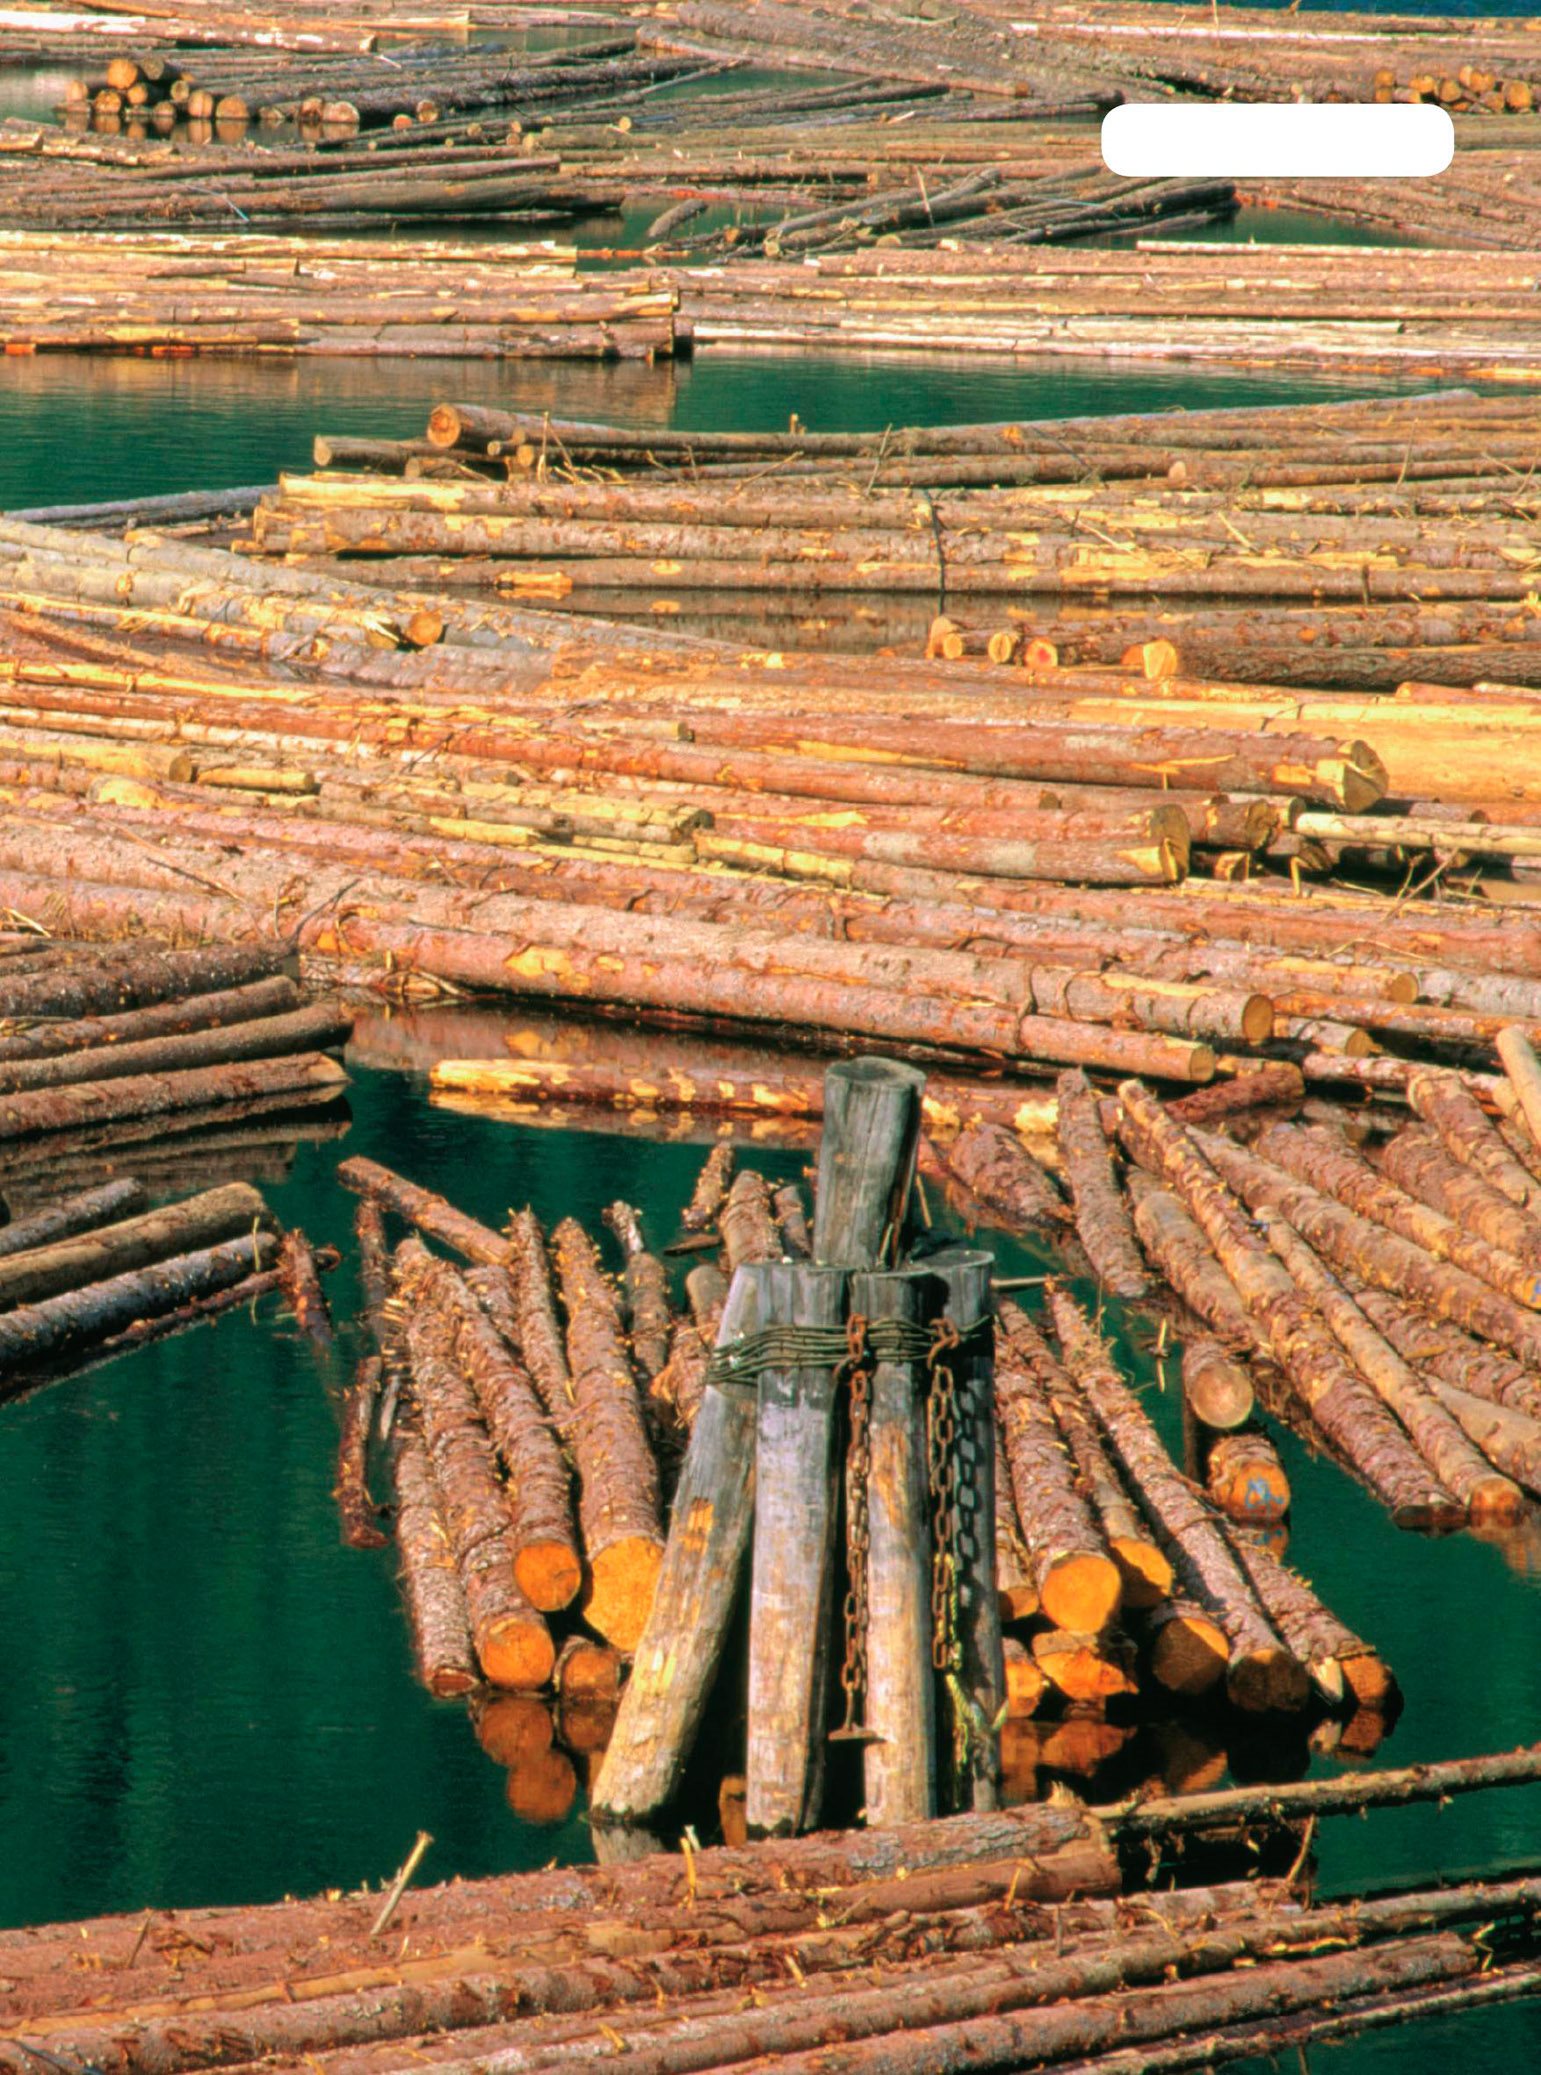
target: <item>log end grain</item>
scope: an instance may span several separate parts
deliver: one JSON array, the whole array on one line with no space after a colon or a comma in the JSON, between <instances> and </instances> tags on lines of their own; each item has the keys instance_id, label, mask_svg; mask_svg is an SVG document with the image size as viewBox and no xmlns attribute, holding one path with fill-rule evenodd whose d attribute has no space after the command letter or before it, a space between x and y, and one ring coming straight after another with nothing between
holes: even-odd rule
<instances>
[{"instance_id":1,"label":"log end grain","mask_svg":"<svg viewBox=\"0 0 1541 2075\"><path fill-rule=\"evenodd\" d=\"M1039 1586L1043 1614L1059 1628L1094 1635L1106 1627L1120 1607L1123 1586L1119 1567L1110 1555L1092 1551L1077 1551L1054 1560L1040 1573Z\"/></svg>"},{"instance_id":2,"label":"log end grain","mask_svg":"<svg viewBox=\"0 0 1541 2075\"><path fill-rule=\"evenodd\" d=\"M514 1568L518 1583L535 1608L544 1613L558 1612L570 1605L582 1587L582 1566L570 1543L554 1540L537 1540L524 1543L515 1555Z\"/></svg>"},{"instance_id":3,"label":"log end grain","mask_svg":"<svg viewBox=\"0 0 1541 2075\"><path fill-rule=\"evenodd\" d=\"M1285 1648L1257 1647L1233 1652L1226 1672L1226 1690L1232 1704L1249 1713L1300 1712L1310 1700L1311 1684L1306 1668Z\"/></svg>"},{"instance_id":4,"label":"log end grain","mask_svg":"<svg viewBox=\"0 0 1541 2075\"><path fill-rule=\"evenodd\" d=\"M1157 1628L1150 1658L1152 1674L1164 1689L1180 1696L1195 1698L1211 1691L1226 1674L1230 1654L1229 1643L1222 1629L1195 1607L1171 1607Z\"/></svg>"},{"instance_id":5,"label":"log end grain","mask_svg":"<svg viewBox=\"0 0 1541 2075\"><path fill-rule=\"evenodd\" d=\"M1526 1510L1526 1500L1518 1485L1506 1476L1496 1473L1475 1483L1469 1497L1468 1504L1469 1517L1473 1522L1503 1523L1516 1521Z\"/></svg>"},{"instance_id":6,"label":"log end grain","mask_svg":"<svg viewBox=\"0 0 1541 2075\"><path fill-rule=\"evenodd\" d=\"M582 1611L589 1625L621 1652L633 1652L640 1641L652 1604L663 1559L663 1544L649 1537L631 1536L612 1543L593 1557L588 1585L582 1601Z\"/></svg>"},{"instance_id":7,"label":"log end grain","mask_svg":"<svg viewBox=\"0 0 1541 2075\"><path fill-rule=\"evenodd\" d=\"M486 1624L476 1636L477 1654L486 1677L493 1685L517 1692L538 1692L549 1683L555 1663L555 1650L545 1622L512 1612Z\"/></svg>"},{"instance_id":8,"label":"log end grain","mask_svg":"<svg viewBox=\"0 0 1541 2075\"><path fill-rule=\"evenodd\" d=\"M1129 1537L1119 1537L1110 1542L1110 1550L1121 1577L1121 1604L1140 1610L1156 1607L1170 1594L1173 1582L1173 1570L1170 1561L1154 1543Z\"/></svg>"}]
</instances>

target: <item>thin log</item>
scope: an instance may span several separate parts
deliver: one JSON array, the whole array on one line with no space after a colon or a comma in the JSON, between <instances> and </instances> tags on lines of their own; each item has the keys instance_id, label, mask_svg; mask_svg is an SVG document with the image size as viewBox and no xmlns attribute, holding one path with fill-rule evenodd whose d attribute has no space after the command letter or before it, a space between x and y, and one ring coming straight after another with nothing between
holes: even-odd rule
<instances>
[{"instance_id":1,"label":"thin log","mask_svg":"<svg viewBox=\"0 0 1541 2075\"><path fill-rule=\"evenodd\" d=\"M1102 1126L1100 1103L1083 1071L1071 1068L1057 1076L1057 1141L1075 1216L1076 1231L1100 1282L1123 1301L1137 1301L1148 1292L1149 1280L1114 1171L1110 1149Z\"/></svg>"},{"instance_id":2,"label":"thin log","mask_svg":"<svg viewBox=\"0 0 1541 2075\"><path fill-rule=\"evenodd\" d=\"M343 1540L347 1546L359 1549L384 1546L388 1539L375 1524L378 1511L370 1496L368 1485L368 1443L380 1392L383 1369L379 1356L368 1356L358 1363L353 1381L345 1395L333 1494L341 1519Z\"/></svg>"},{"instance_id":3,"label":"thin log","mask_svg":"<svg viewBox=\"0 0 1541 2075\"><path fill-rule=\"evenodd\" d=\"M478 1678L465 1604L455 1560L440 1510L426 1445L414 1424L402 1423L397 1428L390 1458L396 1503L395 1533L401 1560L401 1576L418 1676L427 1689L443 1699L470 1693Z\"/></svg>"},{"instance_id":4,"label":"thin log","mask_svg":"<svg viewBox=\"0 0 1541 2075\"><path fill-rule=\"evenodd\" d=\"M445 1198L414 1183L364 1156L353 1156L339 1164L336 1177L345 1186L475 1262L500 1264L508 1254L508 1243L497 1233L449 1204Z\"/></svg>"},{"instance_id":5,"label":"thin log","mask_svg":"<svg viewBox=\"0 0 1541 2075\"><path fill-rule=\"evenodd\" d=\"M141 1211L149 1199L143 1182L126 1178L103 1183L0 1226L0 1259L45 1247L76 1234L96 1229L119 1220L124 1214Z\"/></svg>"}]
</instances>

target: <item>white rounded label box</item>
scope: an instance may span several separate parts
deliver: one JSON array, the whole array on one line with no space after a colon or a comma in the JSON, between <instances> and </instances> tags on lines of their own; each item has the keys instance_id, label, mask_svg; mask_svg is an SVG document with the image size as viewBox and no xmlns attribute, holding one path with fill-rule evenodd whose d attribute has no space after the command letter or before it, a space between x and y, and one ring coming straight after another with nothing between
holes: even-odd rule
<instances>
[{"instance_id":1,"label":"white rounded label box","mask_svg":"<svg viewBox=\"0 0 1541 2075\"><path fill-rule=\"evenodd\" d=\"M1109 111L1102 122L1101 145L1105 165L1116 175L1135 177L1415 178L1436 175L1450 166L1455 146L1454 124L1446 108L1430 104L1192 103L1124 103Z\"/></svg>"}]
</instances>

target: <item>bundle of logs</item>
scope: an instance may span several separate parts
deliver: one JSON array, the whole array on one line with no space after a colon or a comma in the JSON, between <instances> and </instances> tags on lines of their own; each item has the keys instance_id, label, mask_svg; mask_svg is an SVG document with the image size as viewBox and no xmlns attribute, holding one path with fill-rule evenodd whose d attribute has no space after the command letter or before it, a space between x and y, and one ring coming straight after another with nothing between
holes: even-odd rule
<instances>
[{"instance_id":1,"label":"bundle of logs","mask_svg":"<svg viewBox=\"0 0 1541 2075\"><path fill-rule=\"evenodd\" d=\"M140 116L158 130L174 128L179 121L315 125L346 132L392 125L432 124L461 111L515 108L519 111L594 107L602 119L614 97L702 71L695 61L638 55L632 34L623 33L545 52L502 52L449 43L414 43L370 56L314 55L298 66L291 55L228 51L179 63L157 54L113 57L101 75L72 79L66 83L63 113L94 117Z\"/></svg>"},{"instance_id":2,"label":"bundle of logs","mask_svg":"<svg viewBox=\"0 0 1541 2075\"><path fill-rule=\"evenodd\" d=\"M62 942L13 929L0 942L0 1186L11 1209L42 1210L56 1198L108 1181L137 1197L194 1185L216 1160L226 1173L273 1179L273 1163L302 1136L333 1135L347 1115L341 1096L347 1077L334 1056L346 1041L352 1018L333 1001L307 1002L292 976L295 960L278 945L171 950L138 940L107 945Z\"/></svg>"},{"instance_id":3,"label":"bundle of logs","mask_svg":"<svg viewBox=\"0 0 1541 2075\"><path fill-rule=\"evenodd\" d=\"M924 1100L931 1145L921 1167L968 1223L1024 1234L1121 1301L1154 1306L1180 1346L1184 1398L1193 1427L1193 1461L1219 1510L1241 1523L1272 1524L1289 1506L1288 1479L1254 1413L1261 1407L1348 1468L1407 1527L1512 1524L1541 1485L1541 1402L1532 1375L1541 1348L1541 1077L1531 1042L1512 1025L1498 1034L1501 1077L1420 1065L1383 1077L1364 1061L1365 1100L1351 1108L1311 1099L1295 1066L1261 1066L1164 1104L1136 1081L1100 1098L1079 1071L1063 1072L1051 1098L991 1081L933 1077ZM759 1067L737 1079L724 1061L644 1071L593 1059L442 1061L433 1080L457 1102L614 1105L653 1115L673 1109L818 1119L824 1103L816 1075ZM1008 1310L1005 1339L1014 1359L1058 1375L1038 1335ZM1065 1356L1078 1344L1074 1316L1057 1297L1053 1306Z\"/></svg>"},{"instance_id":4,"label":"bundle of logs","mask_svg":"<svg viewBox=\"0 0 1541 2075\"><path fill-rule=\"evenodd\" d=\"M594 1805L608 1821L652 1822L674 1806L707 1708L728 1719L712 1740L720 1819L763 1834L794 1831L847 1800L879 1823L1034 1797L1043 1772L1097 1772L1149 1720L1207 1697L1249 1717L1294 1718L1322 1749L1373 1750L1398 1707L1392 1674L1258 1535L1289 1503L1283 1467L1255 1420L1247 1372L1214 1334L1193 1337L1184 1368L1211 1424L1210 1504L1177 1468L1086 1312L1058 1285L1049 1294L1058 1355L1015 1301L993 1293L989 1254L934 1242L900 1269L836 1267L830 1255L901 1246L922 1107L919 1073L869 1060L829 1070L814 1215L794 1182L775 1188L721 1143L708 1158L682 1222L722 1256L691 1268L678 1307L664 1257L650 1250L632 1206L610 1207L622 1271L612 1283L597 1239L567 1218L549 1242L527 1209L500 1234L370 1160L345 1161L340 1178L364 1196L358 1231L374 1342L347 1402L337 1488L346 1540L379 1545L366 1468L374 1425L390 1438L397 1539L420 1679L437 1695L469 1694L482 1745L510 1770L509 1800L521 1815L564 1815L585 1763ZM1036 1169L1018 1143L974 1128L950 1156L995 1202L1020 1198ZM746 1670L726 1646L740 1570L753 1570ZM1180 1778L1224 1758L1224 1726L1182 1743ZM859 1751L865 1774L855 1798L838 1746ZM390 1255L385 1213L416 1228ZM427 1252L423 1236L461 1256L460 1268Z\"/></svg>"},{"instance_id":5,"label":"bundle of logs","mask_svg":"<svg viewBox=\"0 0 1541 2075\"><path fill-rule=\"evenodd\" d=\"M117 2075L189 2075L233 2062L267 2071L303 2061L322 2075L389 2070L419 2056L448 2067L612 2065L624 2075L702 2075L733 2067L891 2071L1066 2065L1117 2075L1132 2068L1197 2069L1529 1998L1541 1988L1533 1925L1541 1883L1531 1874L1312 1902L1281 1876L1167 1887L1187 1847L1284 1839L1310 1819L1534 1780L1541 1759L1524 1751L1391 1773L1093 1809L1064 1804L932 1823L412 1889L406 1884L253 1908L181 1910L0 1933L0 2068L17 2075L58 2059ZM89 2002L82 1994L81 1958L93 1967Z\"/></svg>"},{"instance_id":6,"label":"bundle of logs","mask_svg":"<svg viewBox=\"0 0 1541 2075\"><path fill-rule=\"evenodd\" d=\"M1242 655L1262 679L1322 681L1318 649L1404 647L1420 619L1463 642L1506 642L1511 622L1525 635L1532 499L1512 481L1529 441L1528 408L1505 401L1445 397L1398 403L1167 417L918 428L879 434L645 432L462 405L436 407L419 442L316 441L322 473L286 477L259 502L240 550L300 567L412 587L453 583L574 610L664 614L699 631L727 631L737 613L749 640L763 615L837 597L947 603L927 653L1035 663L1129 661L1124 649L1171 634L1167 667L1229 675ZM1389 657L1355 679L1356 686L1381 682L1406 659Z\"/></svg>"},{"instance_id":7,"label":"bundle of logs","mask_svg":"<svg viewBox=\"0 0 1541 2075\"><path fill-rule=\"evenodd\" d=\"M300 1231L282 1232L257 1189L237 1180L153 1204L142 1181L124 1177L44 1202L0 1226L0 1403L7 1403L278 1292L301 1329L321 1344L331 1337L320 1274L335 1264L334 1254L313 1252Z\"/></svg>"},{"instance_id":8,"label":"bundle of logs","mask_svg":"<svg viewBox=\"0 0 1541 2075\"><path fill-rule=\"evenodd\" d=\"M206 0L145 0L128 11L90 9L73 0L29 0L7 27L6 55L73 56L97 54L116 48L237 47L300 53L388 51L426 35L464 38L473 21L478 30L507 33L537 25L543 20L592 22L601 17L584 9L531 10L524 0L477 0L473 11L462 6L424 7L415 0L382 0L365 9L329 0L266 0L259 14Z\"/></svg>"}]
</instances>

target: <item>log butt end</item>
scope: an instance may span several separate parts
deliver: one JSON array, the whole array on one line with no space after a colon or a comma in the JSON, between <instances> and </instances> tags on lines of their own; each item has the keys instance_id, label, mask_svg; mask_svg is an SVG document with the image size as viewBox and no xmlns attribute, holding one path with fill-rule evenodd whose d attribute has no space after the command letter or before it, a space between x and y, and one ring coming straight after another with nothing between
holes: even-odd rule
<instances>
[{"instance_id":1,"label":"log butt end","mask_svg":"<svg viewBox=\"0 0 1541 2075\"><path fill-rule=\"evenodd\" d=\"M1312 1687L1306 1668L1285 1648L1259 1648L1234 1652L1226 1672L1227 1695L1233 1704L1247 1713L1298 1712L1307 1705Z\"/></svg>"},{"instance_id":2,"label":"log butt end","mask_svg":"<svg viewBox=\"0 0 1541 2075\"><path fill-rule=\"evenodd\" d=\"M543 1613L558 1612L570 1605L582 1587L582 1565L570 1545L559 1540L526 1542L518 1551L514 1567L518 1583L534 1607Z\"/></svg>"},{"instance_id":3,"label":"log butt end","mask_svg":"<svg viewBox=\"0 0 1541 2075\"><path fill-rule=\"evenodd\" d=\"M1043 1613L1056 1627L1079 1634L1095 1635L1107 1627L1120 1606L1123 1587L1120 1569L1110 1556L1099 1552L1078 1552L1057 1559L1039 1581Z\"/></svg>"},{"instance_id":4,"label":"log butt end","mask_svg":"<svg viewBox=\"0 0 1541 2075\"><path fill-rule=\"evenodd\" d=\"M1159 1629L1150 1657L1153 1676L1166 1690L1183 1697L1198 1697L1213 1690L1227 1671L1230 1645L1221 1628L1196 1610L1174 1611Z\"/></svg>"},{"instance_id":5,"label":"log butt end","mask_svg":"<svg viewBox=\"0 0 1541 2075\"><path fill-rule=\"evenodd\" d=\"M508 1615L491 1624L476 1637L477 1655L487 1680L495 1686L522 1693L538 1692L549 1684L555 1663L555 1649L544 1621L524 1615Z\"/></svg>"},{"instance_id":6,"label":"log butt end","mask_svg":"<svg viewBox=\"0 0 1541 2075\"><path fill-rule=\"evenodd\" d=\"M1136 1610L1144 1610L1157 1606L1169 1596L1173 1582L1172 1566L1164 1554L1152 1543L1127 1537L1114 1540L1111 1545L1112 1555L1120 1573L1122 1604Z\"/></svg>"},{"instance_id":7,"label":"log butt end","mask_svg":"<svg viewBox=\"0 0 1541 2075\"><path fill-rule=\"evenodd\" d=\"M589 1582L581 1607L587 1623L621 1652L633 1652L640 1641L653 1602L663 1558L662 1542L641 1536L622 1538L592 1556Z\"/></svg>"},{"instance_id":8,"label":"log butt end","mask_svg":"<svg viewBox=\"0 0 1541 2075\"><path fill-rule=\"evenodd\" d=\"M1520 1518L1526 1509L1526 1500L1519 1486L1506 1476L1495 1474L1476 1483L1470 1495L1468 1509L1469 1517L1473 1522L1511 1523Z\"/></svg>"}]
</instances>

